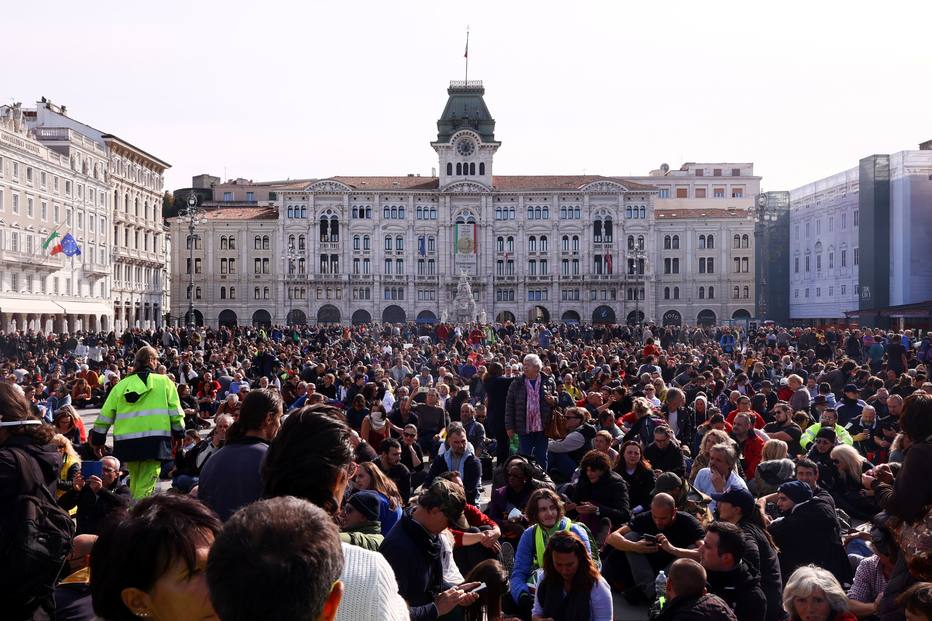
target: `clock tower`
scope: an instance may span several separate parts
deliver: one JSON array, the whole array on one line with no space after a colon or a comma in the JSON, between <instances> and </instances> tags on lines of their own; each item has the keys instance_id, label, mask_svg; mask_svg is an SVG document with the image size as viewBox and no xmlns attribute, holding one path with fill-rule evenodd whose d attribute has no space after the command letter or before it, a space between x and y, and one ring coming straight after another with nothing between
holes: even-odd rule
<instances>
[{"instance_id":1,"label":"clock tower","mask_svg":"<svg viewBox=\"0 0 932 621\"><path fill-rule=\"evenodd\" d=\"M448 100L441 116L437 123L438 129L437 141L430 143L439 156L439 184L441 189L458 182L469 181L477 182L491 189L493 177L492 167L494 154L501 143L494 139L494 121L484 101L484 88L481 81L452 81L448 89Z\"/></svg>"}]
</instances>

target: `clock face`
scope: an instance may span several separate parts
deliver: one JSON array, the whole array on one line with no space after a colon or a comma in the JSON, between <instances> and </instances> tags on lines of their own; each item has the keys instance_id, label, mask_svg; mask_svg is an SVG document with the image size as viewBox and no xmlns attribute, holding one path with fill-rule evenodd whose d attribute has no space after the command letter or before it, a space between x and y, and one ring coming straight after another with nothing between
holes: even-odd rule
<instances>
[{"instance_id":1,"label":"clock face","mask_svg":"<svg viewBox=\"0 0 932 621\"><path fill-rule=\"evenodd\" d=\"M475 148L473 141L467 138L462 138L457 142L456 149L459 154L463 156L469 156L474 152Z\"/></svg>"}]
</instances>

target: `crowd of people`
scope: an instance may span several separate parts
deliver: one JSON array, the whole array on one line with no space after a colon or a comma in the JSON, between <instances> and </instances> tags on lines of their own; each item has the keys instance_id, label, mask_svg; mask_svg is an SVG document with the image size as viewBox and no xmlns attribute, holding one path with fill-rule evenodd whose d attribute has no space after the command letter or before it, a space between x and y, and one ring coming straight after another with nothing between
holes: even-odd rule
<instances>
[{"instance_id":1,"label":"crowd of people","mask_svg":"<svg viewBox=\"0 0 932 621\"><path fill-rule=\"evenodd\" d=\"M119 334L0 333L0 579L0 617L14 619L293 620L612 620L618 601L663 620L824 621L932 619L932 349L929 334L863 328L705 327L542 324L454 326L373 325L134 330ZM97 408L86 427L80 412Z\"/></svg>"}]
</instances>

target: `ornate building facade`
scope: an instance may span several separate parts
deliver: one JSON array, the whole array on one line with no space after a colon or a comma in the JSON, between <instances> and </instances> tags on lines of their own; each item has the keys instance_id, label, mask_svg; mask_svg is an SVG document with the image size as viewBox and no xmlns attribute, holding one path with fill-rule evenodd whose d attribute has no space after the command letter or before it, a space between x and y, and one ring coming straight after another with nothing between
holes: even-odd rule
<instances>
[{"instance_id":1,"label":"ornate building facade","mask_svg":"<svg viewBox=\"0 0 932 621\"><path fill-rule=\"evenodd\" d=\"M344 176L275 185L267 200L225 201L215 195L192 249L175 242L172 316L184 317L190 292L198 319L208 323L308 323L431 322L452 318L453 302L463 274L475 298L477 317L500 321L656 322L693 324L751 317L754 307L753 221L747 215L761 182L750 164L685 165L681 174L664 170L643 178L588 175L566 176L514 176L494 174L494 156L501 144L494 136L495 123L485 103L482 82L452 82L433 146L438 156L438 176L366 177ZM699 192L704 165L712 178L717 168L728 167L728 179L708 180L707 197ZM170 220L175 240L187 238L187 223L182 217ZM193 257L194 291L189 291L187 265ZM664 195L663 185L673 187L673 196ZM693 188L682 197L678 186Z\"/></svg>"}]
</instances>

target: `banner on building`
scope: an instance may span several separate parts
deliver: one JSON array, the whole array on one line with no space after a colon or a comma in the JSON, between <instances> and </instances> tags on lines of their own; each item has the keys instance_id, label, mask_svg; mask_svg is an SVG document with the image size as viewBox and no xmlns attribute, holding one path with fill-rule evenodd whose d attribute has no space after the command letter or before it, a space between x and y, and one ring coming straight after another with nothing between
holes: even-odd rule
<instances>
[{"instance_id":1,"label":"banner on building","mask_svg":"<svg viewBox=\"0 0 932 621\"><path fill-rule=\"evenodd\" d=\"M476 254L477 247L476 224L472 223L457 223L455 226L455 245L457 254L463 254L472 255Z\"/></svg>"}]
</instances>

